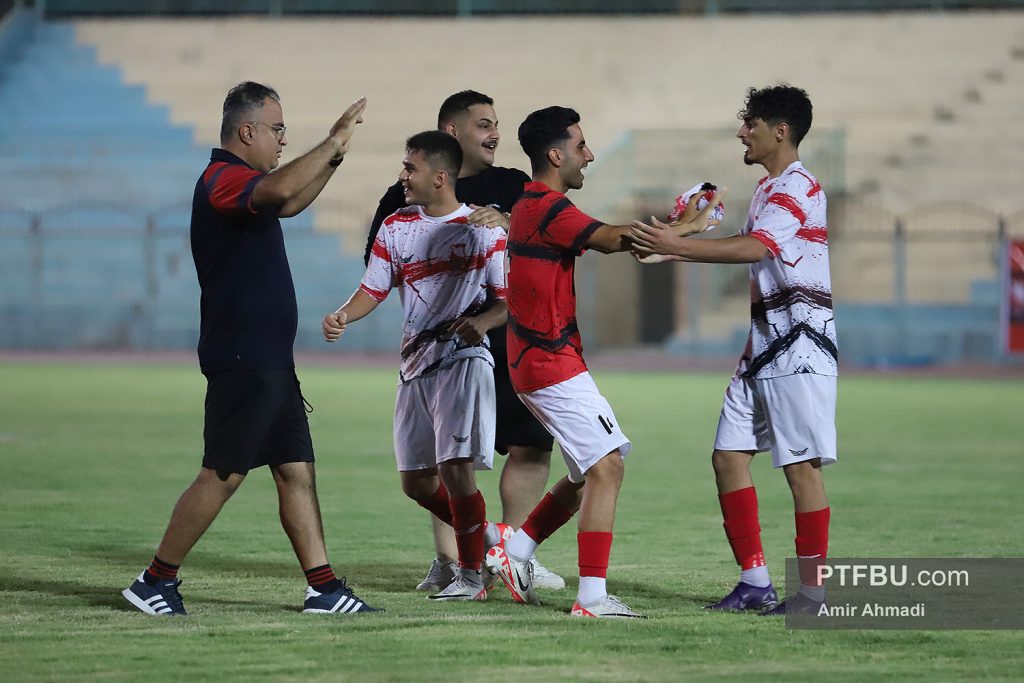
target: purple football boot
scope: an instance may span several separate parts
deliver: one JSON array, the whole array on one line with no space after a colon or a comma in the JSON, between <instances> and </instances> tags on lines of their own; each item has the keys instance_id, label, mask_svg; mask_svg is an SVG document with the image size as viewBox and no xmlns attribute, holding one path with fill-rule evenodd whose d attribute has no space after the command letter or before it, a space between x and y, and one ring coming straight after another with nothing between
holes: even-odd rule
<instances>
[{"instance_id":1,"label":"purple football boot","mask_svg":"<svg viewBox=\"0 0 1024 683\"><path fill-rule=\"evenodd\" d=\"M704 609L726 611L741 611L750 610L763 611L770 610L778 605L778 597L772 583L765 587L757 587L740 581L732 591L718 602L705 606Z\"/></svg>"}]
</instances>

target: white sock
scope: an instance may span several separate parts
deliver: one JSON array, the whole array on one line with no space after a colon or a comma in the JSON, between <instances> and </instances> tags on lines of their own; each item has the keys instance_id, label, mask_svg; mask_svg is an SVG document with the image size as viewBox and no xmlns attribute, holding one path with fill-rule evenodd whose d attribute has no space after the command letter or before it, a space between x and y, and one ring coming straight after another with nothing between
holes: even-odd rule
<instances>
[{"instance_id":1,"label":"white sock","mask_svg":"<svg viewBox=\"0 0 1024 683\"><path fill-rule=\"evenodd\" d=\"M475 570L459 567L459 573L464 581L476 587L483 587L483 582L482 574L481 570Z\"/></svg>"},{"instance_id":2,"label":"white sock","mask_svg":"<svg viewBox=\"0 0 1024 683\"><path fill-rule=\"evenodd\" d=\"M798 590L799 593L816 602L824 602L825 598L825 590L824 585L816 586L801 584Z\"/></svg>"},{"instance_id":3,"label":"white sock","mask_svg":"<svg viewBox=\"0 0 1024 683\"><path fill-rule=\"evenodd\" d=\"M577 600L581 606L592 605L603 600L607 594L606 579L602 577L580 576Z\"/></svg>"},{"instance_id":4,"label":"white sock","mask_svg":"<svg viewBox=\"0 0 1024 683\"><path fill-rule=\"evenodd\" d=\"M743 582L756 587L764 588L771 584L770 576L766 565L761 566L748 569L742 570L740 580Z\"/></svg>"},{"instance_id":5,"label":"white sock","mask_svg":"<svg viewBox=\"0 0 1024 683\"><path fill-rule=\"evenodd\" d=\"M528 561L533 555L539 544L521 529L518 529L505 544L506 553L514 559L524 562Z\"/></svg>"},{"instance_id":6,"label":"white sock","mask_svg":"<svg viewBox=\"0 0 1024 683\"><path fill-rule=\"evenodd\" d=\"M484 544L486 548L496 545L501 541L501 534L499 528L493 523L487 521L484 531Z\"/></svg>"}]
</instances>

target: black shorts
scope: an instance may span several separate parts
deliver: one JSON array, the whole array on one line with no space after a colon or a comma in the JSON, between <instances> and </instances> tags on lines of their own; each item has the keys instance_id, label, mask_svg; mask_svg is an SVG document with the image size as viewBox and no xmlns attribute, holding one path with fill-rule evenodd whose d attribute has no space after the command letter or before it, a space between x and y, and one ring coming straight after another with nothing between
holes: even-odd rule
<instances>
[{"instance_id":1,"label":"black shorts","mask_svg":"<svg viewBox=\"0 0 1024 683\"><path fill-rule=\"evenodd\" d=\"M204 446L203 467L215 470L223 480L231 473L245 474L256 467L294 462L314 462L314 457L305 404L294 368L271 370L227 370L207 374L208 384L205 405Z\"/></svg>"},{"instance_id":2,"label":"black shorts","mask_svg":"<svg viewBox=\"0 0 1024 683\"><path fill-rule=\"evenodd\" d=\"M530 447L548 451L552 450L554 442L553 438L519 398L512 386L508 371L508 365L505 344L492 344L491 351L495 362L494 371L496 402L496 427L495 450L502 455L507 455L510 446ZM503 334L506 328L503 326L497 329Z\"/></svg>"}]
</instances>

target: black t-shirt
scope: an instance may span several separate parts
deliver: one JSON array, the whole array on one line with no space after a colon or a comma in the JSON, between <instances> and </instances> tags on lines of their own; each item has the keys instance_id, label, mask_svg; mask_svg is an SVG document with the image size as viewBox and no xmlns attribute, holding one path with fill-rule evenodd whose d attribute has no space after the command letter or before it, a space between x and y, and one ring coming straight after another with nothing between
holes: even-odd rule
<instances>
[{"instance_id":1,"label":"black t-shirt","mask_svg":"<svg viewBox=\"0 0 1024 683\"><path fill-rule=\"evenodd\" d=\"M298 321L296 297L276 208L253 213L251 206L251 192L265 174L253 169L235 155L222 149L213 149L209 166L197 182L194 194L190 234L192 251L201 291L201 315L198 351L200 365L204 373L228 369L277 369L294 367L293 347Z\"/></svg>"},{"instance_id":2,"label":"black t-shirt","mask_svg":"<svg viewBox=\"0 0 1024 683\"><path fill-rule=\"evenodd\" d=\"M478 206L492 206L507 214L522 194L523 187L531 178L518 169L492 166L475 175L459 178L456 184L456 197L461 202ZM394 212L406 205L401 183L399 182L389 188L381 199L371 225L364 255L364 262L368 263L373 243L383 221ZM491 350L498 362L504 365L504 350L506 346L506 325L488 331Z\"/></svg>"}]
</instances>

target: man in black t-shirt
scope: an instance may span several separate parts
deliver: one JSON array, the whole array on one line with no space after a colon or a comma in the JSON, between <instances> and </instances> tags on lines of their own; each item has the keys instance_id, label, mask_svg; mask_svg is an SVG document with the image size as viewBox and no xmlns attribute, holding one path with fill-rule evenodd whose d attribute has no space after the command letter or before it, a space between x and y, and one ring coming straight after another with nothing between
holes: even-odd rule
<instances>
[{"instance_id":1,"label":"man in black t-shirt","mask_svg":"<svg viewBox=\"0 0 1024 683\"><path fill-rule=\"evenodd\" d=\"M199 475L180 497L151 564L122 595L136 608L155 616L185 615L177 574L180 564L251 470L268 464L277 487L281 521L308 582L303 611L309 613L350 613L375 611L335 576L328 561L315 485L314 457L304 403L294 369L293 345L297 326L297 303L279 218L297 215L317 197L340 165L367 101L362 98L349 107L318 146L272 173L287 142L280 97L271 87L245 81L228 92L223 109L220 143L195 187L191 226L191 244L201 291L199 361L208 383L205 404L204 455Z\"/></svg>"},{"instance_id":2,"label":"man in black t-shirt","mask_svg":"<svg viewBox=\"0 0 1024 683\"><path fill-rule=\"evenodd\" d=\"M471 223L508 232L510 210L522 193L523 185L531 179L521 170L494 166L495 154L500 138L492 97L468 89L452 95L443 102L438 114L438 129L456 137L463 151L463 162L456 186L458 200L478 208L466 218ZM515 394L508 376L506 345L507 326L503 325L488 332L491 352L494 358L495 387L497 399L495 449L508 457L502 469L499 489L502 505L502 533L507 537L522 524L546 491L553 439ZM432 516L436 556L426 578L417 586L418 590L435 592L444 588L456 574L453 569L457 552L452 528ZM382 222L405 204L402 186L396 182L382 197L371 225L364 260L368 261L373 243ZM562 589L565 585L564 580L533 559L535 577L534 586L543 589Z\"/></svg>"}]
</instances>

